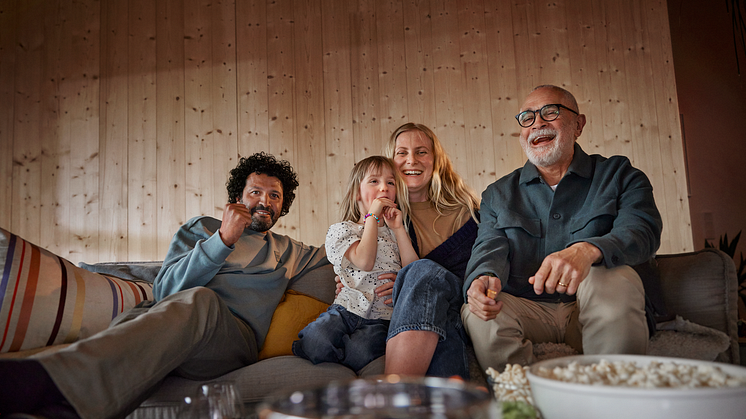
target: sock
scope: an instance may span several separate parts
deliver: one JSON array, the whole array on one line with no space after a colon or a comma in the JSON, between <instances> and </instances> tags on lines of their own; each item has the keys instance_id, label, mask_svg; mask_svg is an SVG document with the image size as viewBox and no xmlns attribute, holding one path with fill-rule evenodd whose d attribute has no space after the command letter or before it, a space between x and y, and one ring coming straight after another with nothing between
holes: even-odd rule
<instances>
[{"instance_id":1,"label":"sock","mask_svg":"<svg viewBox=\"0 0 746 419\"><path fill-rule=\"evenodd\" d=\"M66 400L39 361L31 359L0 360L0 408L0 413L31 412L42 407L66 402Z\"/></svg>"}]
</instances>

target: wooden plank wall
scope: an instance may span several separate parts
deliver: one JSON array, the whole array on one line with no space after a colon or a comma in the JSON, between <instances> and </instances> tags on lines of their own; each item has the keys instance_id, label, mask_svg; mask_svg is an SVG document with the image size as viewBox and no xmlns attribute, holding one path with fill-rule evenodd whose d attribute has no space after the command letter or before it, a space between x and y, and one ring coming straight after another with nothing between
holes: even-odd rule
<instances>
[{"instance_id":1,"label":"wooden plank wall","mask_svg":"<svg viewBox=\"0 0 746 419\"><path fill-rule=\"evenodd\" d=\"M294 206L276 229L311 244L321 244L328 225L338 220L338 210L349 171L355 161L378 152L392 129L407 121L421 122L435 129L460 172L478 193L496 179L524 163L514 116L531 87L549 82L572 90L590 121L580 141L589 153L627 155L650 176L665 223L661 253L693 250L666 3L659 0L563 0L541 3L519 0L0 0L0 225L75 262L161 260L176 229L194 215L208 214L220 218L226 201L225 180L239 157L263 150L289 160L298 171L301 183Z\"/></svg>"}]
</instances>

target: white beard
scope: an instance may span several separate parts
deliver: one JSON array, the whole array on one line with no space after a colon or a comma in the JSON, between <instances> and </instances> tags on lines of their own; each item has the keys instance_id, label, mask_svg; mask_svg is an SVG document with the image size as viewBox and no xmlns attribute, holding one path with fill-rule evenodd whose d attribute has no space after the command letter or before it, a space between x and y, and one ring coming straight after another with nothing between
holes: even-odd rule
<instances>
[{"instance_id":1,"label":"white beard","mask_svg":"<svg viewBox=\"0 0 746 419\"><path fill-rule=\"evenodd\" d=\"M529 161L536 166L541 167L549 167L559 162L563 155L563 142L558 136L559 132L551 128L546 128L532 132L525 141L520 143ZM555 136L554 140L549 144L535 148L530 146L531 142L536 138L542 136Z\"/></svg>"}]
</instances>

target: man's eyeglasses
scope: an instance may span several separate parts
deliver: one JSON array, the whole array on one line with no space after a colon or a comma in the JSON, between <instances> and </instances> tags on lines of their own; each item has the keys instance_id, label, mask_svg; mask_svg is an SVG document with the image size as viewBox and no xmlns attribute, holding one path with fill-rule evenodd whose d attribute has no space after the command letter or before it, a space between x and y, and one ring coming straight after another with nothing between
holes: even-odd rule
<instances>
[{"instance_id":1,"label":"man's eyeglasses","mask_svg":"<svg viewBox=\"0 0 746 419\"><path fill-rule=\"evenodd\" d=\"M520 126L524 128L528 128L532 126L536 119L536 114L538 113L544 121L550 122L556 120L559 116L561 107L579 115L579 113L561 104L546 104L539 111L527 110L515 116Z\"/></svg>"}]
</instances>

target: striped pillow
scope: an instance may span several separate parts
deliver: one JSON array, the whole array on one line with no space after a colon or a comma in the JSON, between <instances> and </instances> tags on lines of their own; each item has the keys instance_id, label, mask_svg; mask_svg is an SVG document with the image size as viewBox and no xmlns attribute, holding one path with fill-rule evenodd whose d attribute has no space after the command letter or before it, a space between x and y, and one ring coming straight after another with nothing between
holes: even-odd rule
<instances>
[{"instance_id":1,"label":"striped pillow","mask_svg":"<svg viewBox=\"0 0 746 419\"><path fill-rule=\"evenodd\" d=\"M18 236L0 229L0 310L0 353L11 352L71 342L88 337L106 328L114 317L144 300L152 299L152 283L125 280L112 276L93 273L75 266L68 261L24 240Z\"/></svg>"}]
</instances>

